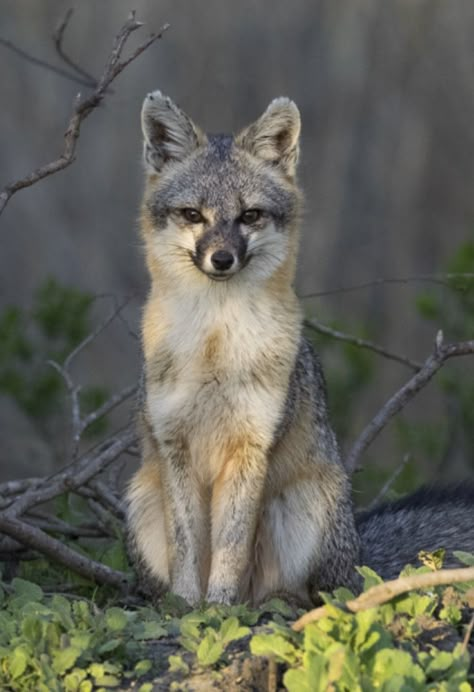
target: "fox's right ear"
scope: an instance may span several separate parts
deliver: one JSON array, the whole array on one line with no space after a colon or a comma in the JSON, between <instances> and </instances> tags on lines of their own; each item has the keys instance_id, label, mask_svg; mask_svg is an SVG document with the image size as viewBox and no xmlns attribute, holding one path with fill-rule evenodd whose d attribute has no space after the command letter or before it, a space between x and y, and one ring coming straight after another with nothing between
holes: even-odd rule
<instances>
[{"instance_id":1,"label":"fox's right ear","mask_svg":"<svg viewBox=\"0 0 474 692\"><path fill-rule=\"evenodd\" d=\"M206 137L194 124L189 117L168 98L159 91L154 91L146 96L142 107L141 118L142 130L144 138L144 161L147 172L152 175L160 172L164 165L171 160L179 161L185 158L206 141Z\"/></svg>"}]
</instances>

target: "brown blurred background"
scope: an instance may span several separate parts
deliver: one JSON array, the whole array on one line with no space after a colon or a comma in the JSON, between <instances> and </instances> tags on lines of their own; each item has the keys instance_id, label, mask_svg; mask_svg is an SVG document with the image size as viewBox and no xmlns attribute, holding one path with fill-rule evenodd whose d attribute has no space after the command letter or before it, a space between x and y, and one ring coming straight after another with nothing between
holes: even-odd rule
<instances>
[{"instance_id":1,"label":"brown blurred background","mask_svg":"<svg viewBox=\"0 0 474 692\"><path fill-rule=\"evenodd\" d=\"M303 117L301 176L307 199L297 288L300 296L373 280L440 272L461 243L474 236L474 4L469 0L358 0L230 1L137 0L133 5L144 24L143 35L169 21L170 31L121 75L103 104L84 124L74 165L13 197L0 220L0 303L28 306L39 284L48 276L95 294L134 295L125 315L134 329L148 285L135 227L141 186L139 111L144 94L156 87L169 94L207 131L237 130L259 115L273 97L287 94L297 102ZM84 88L32 64L0 45L2 94L0 113L0 186L55 158L62 149L62 137L76 93ZM309 314L336 321L348 331L367 326L373 338L396 351L423 360L432 347L435 327L421 320L414 306L419 283L376 285L363 290L304 300ZM64 41L69 54L94 75L99 77L114 36L132 6L123 0L80 0ZM36 56L60 65L50 35L70 4L56 0L3 0L0 9L0 35ZM121 323L113 325L82 359L76 376L84 382L100 382L113 391L133 381L139 371L139 348ZM1 476L32 475L48 470L53 463L44 440L40 440L5 396L0 399ZM378 359L372 384L360 395L346 447L383 402L411 374L401 366ZM370 452L380 466L397 465L403 452L389 428ZM432 384L405 413L435 420L443 411ZM472 460L454 452L442 472L450 477L472 474ZM472 378L472 362L463 361L464 372ZM429 472L429 458L420 461ZM144 38L137 32L132 45Z\"/></svg>"}]
</instances>

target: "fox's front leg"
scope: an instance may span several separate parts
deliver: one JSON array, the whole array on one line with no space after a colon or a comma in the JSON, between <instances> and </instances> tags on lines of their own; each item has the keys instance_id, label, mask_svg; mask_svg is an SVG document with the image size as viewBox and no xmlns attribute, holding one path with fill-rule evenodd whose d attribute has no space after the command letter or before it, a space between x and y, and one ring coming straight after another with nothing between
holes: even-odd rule
<instances>
[{"instance_id":1,"label":"fox's front leg","mask_svg":"<svg viewBox=\"0 0 474 692\"><path fill-rule=\"evenodd\" d=\"M249 567L258 517L260 510L267 463L266 455L260 446L246 443L239 449L236 444L234 453L214 483L212 495L211 522L212 529L211 542L211 566L206 597L207 601L229 604L237 600L243 575Z\"/></svg>"},{"instance_id":2,"label":"fox's front leg","mask_svg":"<svg viewBox=\"0 0 474 692\"><path fill-rule=\"evenodd\" d=\"M186 446L172 442L161 444L161 451L165 469L164 480L164 494L167 540L169 550L170 582L171 591L182 597L191 604L197 603L203 596L203 589L201 581L201 562L205 556L206 516L203 505L203 501L196 482L191 473Z\"/></svg>"}]
</instances>

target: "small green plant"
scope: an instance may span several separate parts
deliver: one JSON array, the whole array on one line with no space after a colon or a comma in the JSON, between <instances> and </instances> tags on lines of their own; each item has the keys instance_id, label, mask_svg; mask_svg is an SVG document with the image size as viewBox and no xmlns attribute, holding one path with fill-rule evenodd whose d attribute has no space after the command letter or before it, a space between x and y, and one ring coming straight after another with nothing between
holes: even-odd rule
<instances>
[{"instance_id":1,"label":"small green plant","mask_svg":"<svg viewBox=\"0 0 474 692\"><path fill-rule=\"evenodd\" d=\"M91 311L93 303L93 296L59 284L55 279L49 277L38 289L30 312L11 305L0 312L0 392L13 398L22 410L44 428L52 415L59 415L64 407L64 383L60 374L49 365L50 360L61 365L74 348L92 331ZM89 413L105 401L107 393L105 389L96 386L84 388L80 396L83 413ZM105 429L106 421L101 419L88 428L87 434L101 434Z\"/></svg>"}]
</instances>

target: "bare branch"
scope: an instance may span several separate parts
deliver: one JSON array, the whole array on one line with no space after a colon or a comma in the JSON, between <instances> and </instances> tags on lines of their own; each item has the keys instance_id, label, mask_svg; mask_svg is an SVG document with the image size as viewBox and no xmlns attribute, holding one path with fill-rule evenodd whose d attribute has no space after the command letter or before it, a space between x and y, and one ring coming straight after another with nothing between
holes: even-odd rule
<instances>
[{"instance_id":1,"label":"bare branch","mask_svg":"<svg viewBox=\"0 0 474 692\"><path fill-rule=\"evenodd\" d=\"M79 137L82 123L94 109L100 105L105 96L109 86L123 70L145 50L161 37L169 25L164 25L158 33L151 34L149 38L134 50L129 58L120 61L121 54L128 39L133 32L141 27L141 23L135 20L135 14L131 13L128 19L115 38L111 52L108 58L102 75L94 91L87 98L82 98L78 95L65 135L64 148L62 154L55 160L38 168L23 178L8 184L0 195L0 215L12 196L17 192L36 183L42 179L68 167L75 159L77 141Z\"/></svg>"},{"instance_id":2,"label":"bare branch","mask_svg":"<svg viewBox=\"0 0 474 692\"><path fill-rule=\"evenodd\" d=\"M65 32L74 12L74 8L69 8L58 24L53 34L53 42L57 53L62 60L76 73L82 78L82 82L87 86L93 88L97 88L97 80L90 74L68 56L65 52L63 46L63 41Z\"/></svg>"},{"instance_id":3,"label":"bare branch","mask_svg":"<svg viewBox=\"0 0 474 692\"><path fill-rule=\"evenodd\" d=\"M468 625L466 629L466 631L462 644L461 651L464 652L466 651L474 628L474 612L473 614Z\"/></svg>"},{"instance_id":4,"label":"bare branch","mask_svg":"<svg viewBox=\"0 0 474 692\"><path fill-rule=\"evenodd\" d=\"M58 540L50 536L40 529L4 513L0 515L0 531L29 547L36 550L87 578L101 583L110 585L122 591L127 591L128 577L125 573L119 572L84 556L65 545Z\"/></svg>"},{"instance_id":5,"label":"bare branch","mask_svg":"<svg viewBox=\"0 0 474 692\"><path fill-rule=\"evenodd\" d=\"M63 367L65 371L68 371L74 359L91 343L104 331L107 327L120 313L129 302L129 298L127 298L119 304L118 304L105 320L101 323L76 346L67 357L64 362Z\"/></svg>"},{"instance_id":6,"label":"bare branch","mask_svg":"<svg viewBox=\"0 0 474 692\"><path fill-rule=\"evenodd\" d=\"M379 584L369 589L356 598L346 602L345 607L351 612L358 612L372 608L387 602L399 595L413 590L449 584L466 582L474 580L474 567L465 567L457 569L448 569L425 573L406 576ZM308 624L328 615L327 606L322 606L306 613L293 624L292 628L296 631L301 631Z\"/></svg>"},{"instance_id":7,"label":"bare branch","mask_svg":"<svg viewBox=\"0 0 474 692\"><path fill-rule=\"evenodd\" d=\"M452 357L466 355L474 353L474 340L444 345L442 341L442 333L440 330L437 335L433 354L429 356L419 371L397 392L390 398L363 431L353 446L346 460L346 468L350 471L354 471L358 465L360 457L363 453L389 421L395 415L429 382L434 375L443 365L446 360Z\"/></svg>"},{"instance_id":8,"label":"bare branch","mask_svg":"<svg viewBox=\"0 0 474 692\"><path fill-rule=\"evenodd\" d=\"M445 286L451 288L455 288L451 282L460 279L474 280L474 273L440 273L434 274L415 275L406 277L384 278L379 278L366 282L345 287L340 287L298 296L302 299L312 298L356 291L384 284L430 283Z\"/></svg>"},{"instance_id":9,"label":"bare branch","mask_svg":"<svg viewBox=\"0 0 474 692\"><path fill-rule=\"evenodd\" d=\"M106 415L136 393L138 389L136 385L131 385L111 397L94 411L83 418L81 422L81 432L101 418Z\"/></svg>"},{"instance_id":10,"label":"bare branch","mask_svg":"<svg viewBox=\"0 0 474 692\"><path fill-rule=\"evenodd\" d=\"M31 488L13 501L3 514L12 517L17 517L26 512L33 507L48 501L64 492L74 490L85 485L93 478L99 474L123 452L136 441L136 433L129 427L101 445L99 449L87 455L78 462L45 479L40 487Z\"/></svg>"},{"instance_id":11,"label":"bare branch","mask_svg":"<svg viewBox=\"0 0 474 692\"><path fill-rule=\"evenodd\" d=\"M26 61L30 63L54 73L61 77L85 87L92 88L96 83L94 79L91 83L89 78L87 79L46 61L30 54L20 48L10 40L0 37L0 45L2 45Z\"/></svg>"},{"instance_id":12,"label":"bare branch","mask_svg":"<svg viewBox=\"0 0 474 692\"><path fill-rule=\"evenodd\" d=\"M89 482L89 487L93 490L100 501L112 512L120 519L124 519L125 515L125 506L121 499L109 488L101 481L97 479L94 479Z\"/></svg>"},{"instance_id":13,"label":"bare branch","mask_svg":"<svg viewBox=\"0 0 474 692\"><path fill-rule=\"evenodd\" d=\"M304 320L305 326L319 333L330 336L334 338L372 351L384 357L395 361L407 366L416 371L421 370L422 364L405 356L401 356L382 347L371 341L367 340L347 334L331 328L321 323L313 318Z\"/></svg>"},{"instance_id":14,"label":"bare branch","mask_svg":"<svg viewBox=\"0 0 474 692\"><path fill-rule=\"evenodd\" d=\"M410 454L405 454L401 462L390 476L380 491L377 495L372 501L369 505L367 509L370 510L377 506L381 502L385 496L412 457Z\"/></svg>"},{"instance_id":15,"label":"bare branch","mask_svg":"<svg viewBox=\"0 0 474 692\"><path fill-rule=\"evenodd\" d=\"M74 385L71 377L67 369L61 366L53 360L48 360L47 364L54 368L62 377L66 385L71 401L71 420L72 430L73 448L72 453L73 459L77 454L78 448L82 431L81 424L81 416L79 396L81 389L80 385Z\"/></svg>"}]
</instances>

